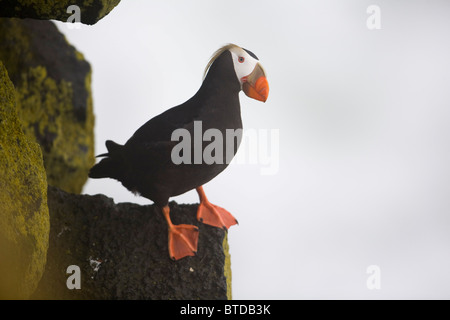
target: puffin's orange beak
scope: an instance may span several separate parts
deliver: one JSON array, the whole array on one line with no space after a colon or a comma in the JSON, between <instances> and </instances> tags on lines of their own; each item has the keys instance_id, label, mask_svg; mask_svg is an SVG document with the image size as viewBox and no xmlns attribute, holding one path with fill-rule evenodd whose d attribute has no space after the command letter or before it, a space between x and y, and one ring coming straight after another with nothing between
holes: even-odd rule
<instances>
[{"instance_id":1,"label":"puffin's orange beak","mask_svg":"<svg viewBox=\"0 0 450 320\"><path fill-rule=\"evenodd\" d=\"M243 83L242 88L245 94L250 97L259 101L265 102L267 100L269 92L269 87L268 82L265 76L265 73L259 62L255 67L251 74L247 76L242 79Z\"/></svg>"}]
</instances>

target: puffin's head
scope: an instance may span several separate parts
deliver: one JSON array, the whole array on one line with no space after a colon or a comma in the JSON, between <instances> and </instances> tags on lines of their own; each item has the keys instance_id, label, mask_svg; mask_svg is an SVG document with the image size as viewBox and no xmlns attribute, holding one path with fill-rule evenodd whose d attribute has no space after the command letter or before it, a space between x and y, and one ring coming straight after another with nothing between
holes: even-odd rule
<instances>
[{"instance_id":1,"label":"puffin's head","mask_svg":"<svg viewBox=\"0 0 450 320\"><path fill-rule=\"evenodd\" d=\"M265 72L258 59L257 56L250 51L233 44L228 44L215 52L207 66L204 75L206 75L211 66L217 58L227 51L230 51L234 69L234 71L242 89L246 95L254 99L264 102L267 100L269 92L269 87Z\"/></svg>"}]
</instances>

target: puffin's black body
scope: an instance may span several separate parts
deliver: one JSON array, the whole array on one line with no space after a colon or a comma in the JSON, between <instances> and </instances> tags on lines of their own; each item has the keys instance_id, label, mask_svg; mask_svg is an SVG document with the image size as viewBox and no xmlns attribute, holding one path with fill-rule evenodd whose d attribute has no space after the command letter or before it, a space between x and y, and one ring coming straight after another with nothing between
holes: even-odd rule
<instances>
[{"instance_id":1,"label":"puffin's black body","mask_svg":"<svg viewBox=\"0 0 450 320\"><path fill-rule=\"evenodd\" d=\"M189 100L151 119L136 131L132 137L123 146L111 141L106 142L108 153L99 156L104 158L89 171L90 178L112 178L121 182L126 188L151 200L160 208L167 222L169 238L168 247L170 256L175 260L194 255L197 251L198 237L198 227L186 224L174 225L170 218L169 198L186 192L195 188L199 194L200 202L197 212L197 219L205 224L226 229L238 222L228 211L209 202L203 190L202 186L223 171L237 151L240 142L242 125L240 110L239 93L242 89L246 95L260 101L266 101L269 89L263 68L254 54L235 45L231 44L220 48L213 57L207 67L207 74L198 92ZM204 148L213 142L203 142L203 134L209 129L214 129L214 139L218 139L216 135L220 131L222 140L222 159L217 159L219 153L215 154L212 162L198 159L198 150L203 157ZM172 135L179 129L189 133L191 152L191 163L184 163L186 149L182 148L182 164L171 157L179 141ZM214 142L214 149L216 153L219 144ZM226 135L231 130L233 135Z\"/></svg>"},{"instance_id":2,"label":"puffin's black body","mask_svg":"<svg viewBox=\"0 0 450 320\"><path fill-rule=\"evenodd\" d=\"M227 164L225 158L221 165L216 163L210 164L174 164L171 158L171 151L178 141L171 141L172 134L176 129L186 128L194 138L194 121L201 121L203 132L211 128L220 130L225 138L225 129L242 129L239 98L240 84L234 72L230 51L225 51L212 65L198 92L191 99L180 105L172 108L150 120L137 130L131 138L123 146L110 141L105 142L109 152L105 154L106 158L92 168L89 174L90 178L98 178L109 177L119 180L126 188L151 200L161 207L167 204L170 197L184 193L208 182L226 168ZM234 154L240 141L235 141ZM223 156L227 155L224 149Z\"/></svg>"}]
</instances>

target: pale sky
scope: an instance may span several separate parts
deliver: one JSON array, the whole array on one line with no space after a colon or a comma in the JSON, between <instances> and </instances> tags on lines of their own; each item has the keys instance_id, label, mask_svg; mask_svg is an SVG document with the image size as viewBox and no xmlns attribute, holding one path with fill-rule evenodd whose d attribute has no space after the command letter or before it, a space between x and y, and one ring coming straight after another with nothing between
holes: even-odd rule
<instances>
[{"instance_id":1,"label":"pale sky","mask_svg":"<svg viewBox=\"0 0 450 320\"><path fill-rule=\"evenodd\" d=\"M240 222L228 231L233 275L233 299L369 299L450 298L450 125L450 59L450 1L365 1L361 0L259 1L134 1L123 1L106 17L95 25L72 30L62 23L57 23L58 27L91 64L93 72L96 154L105 152L104 142L107 138L123 144L148 119L190 98L200 86L204 69L212 53L224 44L231 42L251 50L258 56L267 73L270 89L269 100L264 104L240 94L244 128L259 141L251 146L254 164L249 160L233 165L204 187L210 201L229 210ZM148 199L136 197L113 179L89 180L84 189L87 194L103 193L119 202L151 203ZM369 30L366 24L371 15L366 9L371 5L378 5L381 29ZM369 290L367 267L379 266L381 288ZM180 203L198 203L196 192L191 192L172 199Z\"/></svg>"}]
</instances>

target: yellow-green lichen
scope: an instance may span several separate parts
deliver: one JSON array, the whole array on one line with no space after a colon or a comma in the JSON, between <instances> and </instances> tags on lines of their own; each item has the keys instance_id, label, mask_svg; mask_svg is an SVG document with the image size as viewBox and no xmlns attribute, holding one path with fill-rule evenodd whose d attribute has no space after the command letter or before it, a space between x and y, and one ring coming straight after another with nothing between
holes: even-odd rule
<instances>
[{"instance_id":1,"label":"yellow-green lichen","mask_svg":"<svg viewBox=\"0 0 450 320\"><path fill-rule=\"evenodd\" d=\"M0 61L0 298L13 298L26 299L34 291L43 273L45 266L49 232L49 216L47 204L47 184L41 151L39 145L29 139L23 132L15 109L15 93L14 88L2 63Z\"/></svg>"},{"instance_id":2,"label":"yellow-green lichen","mask_svg":"<svg viewBox=\"0 0 450 320\"><path fill-rule=\"evenodd\" d=\"M99 19L100 19L107 15L112 10L117 6L120 1L121 0L102 0L102 7L99 13Z\"/></svg>"},{"instance_id":3,"label":"yellow-green lichen","mask_svg":"<svg viewBox=\"0 0 450 320\"><path fill-rule=\"evenodd\" d=\"M67 2L69 1L54 1L48 2L50 1L34 0L17 0L18 4L20 4L20 7L25 7L32 8L36 14L41 15L47 17L53 12L64 12L67 7Z\"/></svg>"},{"instance_id":4,"label":"yellow-green lichen","mask_svg":"<svg viewBox=\"0 0 450 320\"><path fill-rule=\"evenodd\" d=\"M62 80L58 83L47 75L46 67L39 66L34 68L30 68L27 73L23 73L20 85L16 90L19 107L18 115L23 125L26 135L34 138L36 142L40 142L43 148L46 169L49 184L73 193L80 193L87 178L88 169L95 163L93 148L93 133L94 119L91 95L88 95L86 122L80 122L75 119L72 102L73 91L71 83ZM90 72L86 78L86 90L90 90Z\"/></svg>"},{"instance_id":5,"label":"yellow-green lichen","mask_svg":"<svg viewBox=\"0 0 450 320\"><path fill-rule=\"evenodd\" d=\"M227 235L226 234L223 241L223 245L225 257L224 270L224 274L226 279L227 287L227 298L228 300L232 300L232 280L231 261L231 257L229 253L229 247Z\"/></svg>"}]
</instances>

